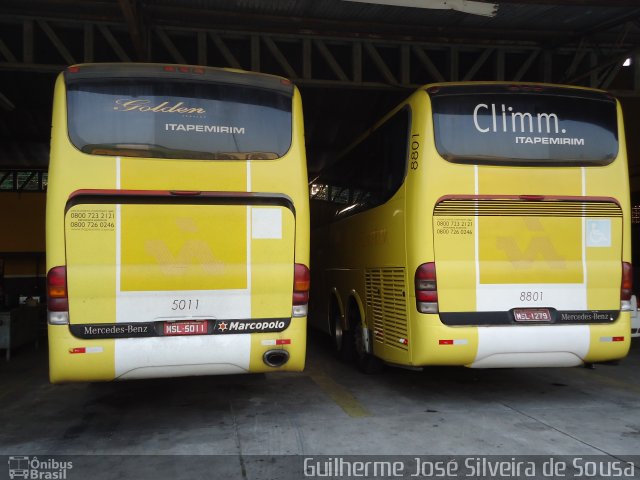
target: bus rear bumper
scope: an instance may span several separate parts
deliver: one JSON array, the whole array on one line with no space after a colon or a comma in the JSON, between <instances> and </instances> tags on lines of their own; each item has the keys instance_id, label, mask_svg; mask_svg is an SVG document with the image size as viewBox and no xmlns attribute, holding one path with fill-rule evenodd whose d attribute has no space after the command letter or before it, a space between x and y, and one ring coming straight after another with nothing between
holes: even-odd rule
<instances>
[{"instance_id":1,"label":"bus rear bumper","mask_svg":"<svg viewBox=\"0 0 640 480\"><path fill-rule=\"evenodd\" d=\"M424 328L420 337L414 336L411 343L413 366L442 365L462 365L473 368L520 368L543 367L568 367L580 365L584 363L597 363L621 359L627 355L630 345L630 327L629 312L621 312L620 316L614 324L548 325L528 325L449 327L442 324L438 326L431 324L431 328Z\"/></svg>"},{"instance_id":2,"label":"bus rear bumper","mask_svg":"<svg viewBox=\"0 0 640 480\"><path fill-rule=\"evenodd\" d=\"M306 347L306 317L292 319L291 325L283 332L265 333L213 335L198 335L175 337L122 338L114 339L81 339L72 335L67 325L48 325L50 383L89 382L150 378L251 373L282 371L300 371L304 368ZM264 359L265 353L282 350L288 359L282 366L268 365Z\"/></svg>"},{"instance_id":3,"label":"bus rear bumper","mask_svg":"<svg viewBox=\"0 0 640 480\"><path fill-rule=\"evenodd\" d=\"M622 318L615 326L607 325L560 325L519 327L487 327L478 329L478 351L473 362L468 366L474 368L495 368L570 367L588 363L595 363L620 359L627 355L630 343L629 329L622 326L628 323L628 316L626 321Z\"/></svg>"}]
</instances>

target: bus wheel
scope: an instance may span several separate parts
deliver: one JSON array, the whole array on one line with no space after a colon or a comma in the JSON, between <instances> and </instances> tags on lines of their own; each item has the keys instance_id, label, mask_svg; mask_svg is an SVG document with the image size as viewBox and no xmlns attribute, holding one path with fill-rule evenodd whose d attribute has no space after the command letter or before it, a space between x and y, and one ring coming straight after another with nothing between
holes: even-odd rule
<instances>
[{"instance_id":1,"label":"bus wheel","mask_svg":"<svg viewBox=\"0 0 640 480\"><path fill-rule=\"evenodd\" d=\"M353 348L352 332L344 330L342 324L340 310L335 300L333 300L330 309L330 322L332 342L336 356L339 359L346 362L351 361L354 355Z\"/></svg>"},{"instance_id":2,"label":"bus wheel","mask_svg":"<svg viewBox=\"0 0 640 480\"><path fill-rule=\"evenodd\" d=\"M366 351L362 322L360 320L359 316L356 316L355 321L350 323L353 341L354 354L357 366L364 374L375 374L380 372L384 366L383 362L379 359Z\"/></svg>"}]
</instances>

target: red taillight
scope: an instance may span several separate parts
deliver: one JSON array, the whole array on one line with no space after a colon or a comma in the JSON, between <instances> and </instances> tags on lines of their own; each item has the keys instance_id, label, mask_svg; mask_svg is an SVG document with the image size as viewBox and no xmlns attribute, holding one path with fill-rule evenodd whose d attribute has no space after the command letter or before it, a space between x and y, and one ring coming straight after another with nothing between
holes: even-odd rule
<instances>
[{"instance_id":1,"label":"red taillight","mask_svg":"<svg viewBox=\"0 0 640 480\"><path fill-rule=\"evenodd\" d=\"M438 296L437 291L421 291L417 290L416 293L416 298L418 302L437 302L438 300Z\"/></svg>"},{"instance_id":2,"label":"red taillight","mask_svg":"<svg viewBox=\"0 0 640 480\"><path fill-rule=\"evenodd\" d=\"M415 275L415 283L416 303L418 311L422 313L438 313L438 307L437 283L436 274L436 269L434 261L420 265L416 270Z\"/></svg>"},{"instance_id":3,"label":"red taillight","mask_svg":"<svg viewBox=\"0 0 640 480\"><path fill-rule=\"evenodd\" d=\"M293 305L299 305L308 303L310 284L310 271L304 264L295 264L294 271Z\"/></svg>"},{"instance_id":4,"label":"red taillight","mask_svg":"<svg viewBox=\"0 0 640 480\"><path fill-rule=\"evenodd\" d=\"M631 264L627 262L622 262L622 271L621 294L621 300L626 301L630 301L633 291L633 269Z\"/></svg>"},{"instance_id":5,"label":"red taillight","mask_svg":"<svg viewBox=\"0 0 640 480\"><path fill-rule=\"evenodd\" d=\"M511 85L507 87L507 90L511 91L534 92L540 92L544 91L544 88L539 86L525 85Z\"/></svg>"},{"instance_id":6,"label":"red taillight","mask_svg":"<svg viewBox=\"0 0 640 480\"><path fill-rule=\"evenodd\" d=\"M308 309L310 282L310 272L308 267L302 264L296 264L294 266L294 279L292 303L293 307L292 313L293 317L303 317L307 315Z\"/></svg>"},{"instance_id":7,"label":"red taillight","mask_svg":"<svg viewBox=\"0 0 640 480\"><path fill-rule=\"evenodd\" d=\"M67 69L68 72L71 73L78 73L80 69L78 66L69 66Z\"/></svg>"},{"instance_id":8,"label":"red taillight","mask_svg":"<svg viewBox=\"0 0 640 480\"><path fill-rule=\"evenodd\" d=\"M49 270L47 277L47 284L48 310L56 312L68 311L68 297L66 277L66 266L58 266Z\"/></svg>"},{"instance_id":9,"label":"red taillight","mask_svg":"<svg viewBox=\"0 0 640 480\"><path fill-rule=\"evenodd\" d=\"M293 292L292 304L297 306L301 305L305 305L308 303L309 297L309 293L307 292Z\"/></svg>"},{"instance_id":10,"label":"red taillight","mask_svg":"<svg viewBox=\"0 0 640 480\"><path fill-rule=\"evenodd\" d=\"M415 282L416 290L436 290L436 278L435 263L431 262L420 265L417 269L415 275Z\"/></svg>"},{"instance_id":11,"label":"red taillight","mask_svg":"<svg viewBox=\"0 0 640 480\"><path fill-rule=\"evenodd\" d=\"M176 66L173 65L167 65L162 67L165 72L181 73L188 74L192 73L193 74L199 74L201 75L205 73L205 69L201 67Z\"/></svg>"}]
</instances>

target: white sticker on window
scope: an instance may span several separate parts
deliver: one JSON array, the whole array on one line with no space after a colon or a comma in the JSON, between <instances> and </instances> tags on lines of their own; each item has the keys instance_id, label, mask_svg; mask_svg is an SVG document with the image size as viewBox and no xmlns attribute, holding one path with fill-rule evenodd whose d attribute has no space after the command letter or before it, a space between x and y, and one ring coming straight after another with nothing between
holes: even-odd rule
<instances>
[{"instance_id":1,"label":"white sticker on window","mask_svg":"<svg viewBox=\"0 0 640 480\"><path fill-rule=\"evenodd\" d=\"M611 219L586 219L586 247L611 247Z\"/></svg>"},{"instance_id":2,"label":"white sticker on window","mask_svg":"<svg viewBox=\"0 0 640 480\"><path fill-rule=\"evenodd\" d=\"M278 208L252 208L252 239L282 239L282 211Z\"/></svg>"}]
</instances>

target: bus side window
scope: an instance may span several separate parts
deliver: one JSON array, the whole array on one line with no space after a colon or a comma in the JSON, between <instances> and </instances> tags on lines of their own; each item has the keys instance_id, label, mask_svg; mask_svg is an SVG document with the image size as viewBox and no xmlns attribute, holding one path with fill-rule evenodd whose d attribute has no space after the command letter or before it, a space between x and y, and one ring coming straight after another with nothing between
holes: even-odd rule
<instances>
[{"instance_id":1,"label":"bus side window","mask_svg":"<svg viewBox=\"0 0 640 480\"><path fill-rule=\"evenodd\" d=\"M409 108L406 107L395 115L385 126L388 134L383 136L382 154L383 160L383 176L386 200L392 196L402 184L406 174L407 156L407 150L409 138Z\"/></svg>"},{"instance_id":2,"label":"bus side window","mask_svg":"<svg viewBox=\"0 0 640 480\"><path fill-rule=\"evenodd\" d=\"M410 110L408 106L398 112L340 158L319 180L320 184L315 186L316 191L312 191L312 198L328 201L335 204L351 206L355 208L341 208L338 216L347 216L382 204L390 199L402 185L407 169L407 157L409 137Z\"/></svg>"},{"instance_id":3,"label":"bus side window","mask_svg":"<svg viewBox=\"0 0 640 480\"><path fill-rule=\"evenodd\" d=\"M406 172L408 139L409 135L409 108L407 107L398 112L373 132L338 162L344 166L346 184L362 192L361 199L367 198L369 207L377 206L389 200L402 184Z\"/></svg>"}]
</instances>

